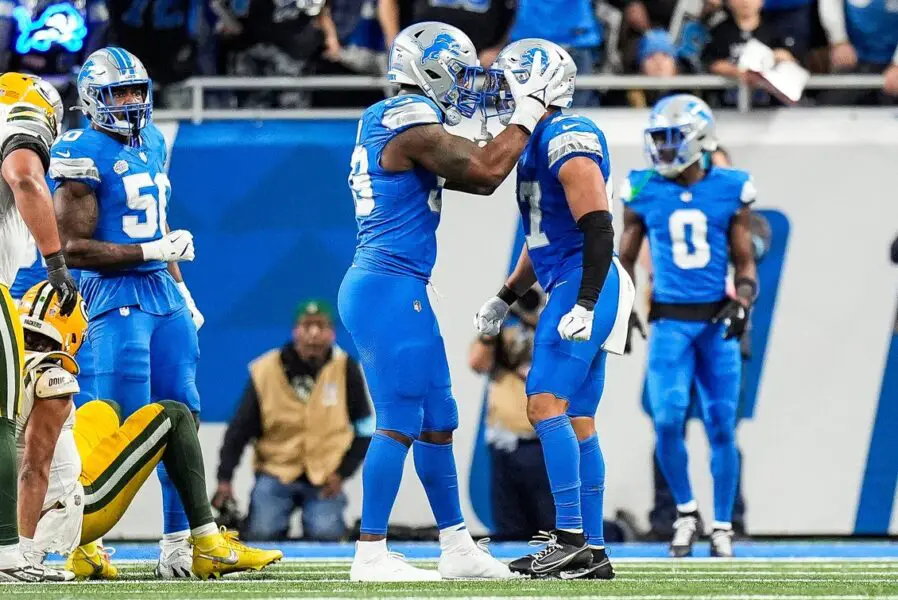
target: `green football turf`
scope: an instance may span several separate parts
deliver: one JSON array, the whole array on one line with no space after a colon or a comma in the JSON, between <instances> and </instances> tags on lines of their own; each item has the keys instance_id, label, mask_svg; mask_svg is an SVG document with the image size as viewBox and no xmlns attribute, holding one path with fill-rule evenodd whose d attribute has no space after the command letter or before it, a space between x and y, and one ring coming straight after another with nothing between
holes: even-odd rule
<instances>
[{"instance_id":1,"label":"green football turf","mask_svg":"<svg viewBox=\"0 0 898 600\"><path fill-rule=\"evenodd\" d=\"M244 599L398 597L479 597L483 598L528 597L600 597L606 600L676 600L699 597L708 600L731 598L742 600L792 600L812 596L819 600L860 600L873 597L898 599L898 561L737 561L696 560L692 561L621 561L616 564L617 578L612 581L511 580L502 582L452 581L425 583L355 584L348 581L349 561L287 561L259 573L231 575L219 581L159 582L152 579L152 564L145 562L120 563L121 579L115 582L21 585L0 584L0 599L85 599L98 600L107 598L164 599ZM434 568L434 563L415 563L421 566Z\"/></svg>"}]
</instances>

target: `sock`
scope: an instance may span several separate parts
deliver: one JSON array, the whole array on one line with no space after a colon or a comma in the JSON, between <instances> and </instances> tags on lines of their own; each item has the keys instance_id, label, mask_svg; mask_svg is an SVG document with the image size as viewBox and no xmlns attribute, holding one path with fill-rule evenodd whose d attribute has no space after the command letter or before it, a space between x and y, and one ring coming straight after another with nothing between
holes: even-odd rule
<instances>
[{"instance_id":1,"label":"sock","mask_svg":"<svg viewBox=\"0 0 898 600\"><path fill-rule=\"evenodd\" d=\"M185 405L172 401L163 401L164 412L171 424L167 437L166 446L157 473L162 484L165 520L164 533L174 533L215 523L207 493L202 452L193 417Z\"/></svg>"},{"instance_id":2,"label":"sock","mask_svg":"<svg viewBox=\"0 0 898 600\"><path fill-rule=\"evenodd\" d=\"M467 550L476 546L476 545L466 527L463 523L444 528L439 531L439 539L441 551L454 550Z\"/></svg>"},{"instance_id":3,"label":"sock","mask_svg":"<svg viewBox=\"0 0 898 600\"><path fill-rule=\"evenodd\" d=\"M712 525L713 530L723 530L728 531L732 530L732 522L723 522L715 520Z\"/></svg>"},{"instance_id":4,"label":"sock","mask_svg":"<svg viewBox=\"0 0 898 600\"><path fill-rule=\"evenodd\" d=\"M363 466L363 491L361 525L360 533L374 535L386 535L389 518L401 483L404 464L408 451L405 445L384 434L376 432L370 443Z\"/></svg>"},{"instance_id":5,"label":"sock","mask_svg":"<svg viewBox=\"0 0 898 600\"><path fill-rule=\"evenodd\" d=\"M739 456L736 446L733 430L716 434L709 433L711 460L711 472L713 480L714 500L714 520L722 522L731 522L738 483L739 473Z\"/></svg>"},{"instance_id":6,"label":"sock","mask_svg":"<svg viewBox=\"0 0 898 600\"><path fill-rule=\"evenodd\" d=\"M581 481L580 498L584 529L587 541L591 547L604 547L603 514L603 507L605 466L604 459L599 444L597 434L594 434L579 443L580 459L580 477Z\"/></svg>"},{"instance_id":7,"label":"sock","mask_svg":"<svg viewBox=\"0 0 898 600\"><path fill-rule=\"evenodd\" d=\"M583 528L580 503L580 454L575 434L567 415L560 415L536 423L535 430L541 443L545 463L556 510L555 528L573 531Z\"/></svg>"},{"instance_id":8,"label":"sock","mask_svg":"<svg viewBox=\"0 0 898 600\"><path fill-rule=\"evenodd\" d=\"M413 447L413 453L415 469L423 485L434 515L438 529L444 529L462 523L463 519L460 505L457 476L452 444L434 444L415 440Z\"/></svg>"},{"instance_id":9,"label":"sock","mask_svg":"<svg viewBox=\"0 0 898 600\"><path fill-rule=\"evenodd\" d=\"M15 440L16 433L14 421L5 417L0 417L0 547L7 546L17 546L19 541L17 525L17 460Z\"/></svg>"},{"instance_id":10,"label":"sock","mask_svg":"<svg viewBox=\"0 0 898 600\"><path fill-rule=\"evenodd\" d=\"M195 539L203 538L212 535L219 533L219 530L215 523L213 522L191 529L191 536Z\"/></svg>"},{"instance_id":11,"label":"sock","mask_svg":"<svg viewBox=\"0 0 898 600\"><path fill-rule=\"evenodd\" d=\"M186 542L190 536L190 530L184 530L176 532L168 533L163 533L162 544L169 545L173 545L182 543Z\"/></svg>"},{"instance_id":12,"label":"sock","mask_svg":"<svg viewBox=\"0 0 898 600\"><path fill-rule=\"evenodd\" d=\"M14 544L0 545L0 568L9 568L22 564L24 559L19 547L18 541Z\"/></svg>"},{"instance_id":13,"label":"sock","mask_svg":"<svg viewBox=\"0 0 898 600\"><path fill-rule=\"evenodd\" d=\"M676 507L679 514L689 514L697 512L698 508L697 502L693 499L683 504L678 504Z\"/></svg>"},{"instance_id":14,"label":"sock","mask_svg":"<svg viewBox=\"0 0 898 600\"><path fill-rule=\"evenodd\" d=\"M677 505L685 504L693 500L694 496L692 492L688 474L688 460L682 422L672 423L660 423L656 421L656 455L659 466L670 488L672 496Z\"/></svg>"}]
</instances>

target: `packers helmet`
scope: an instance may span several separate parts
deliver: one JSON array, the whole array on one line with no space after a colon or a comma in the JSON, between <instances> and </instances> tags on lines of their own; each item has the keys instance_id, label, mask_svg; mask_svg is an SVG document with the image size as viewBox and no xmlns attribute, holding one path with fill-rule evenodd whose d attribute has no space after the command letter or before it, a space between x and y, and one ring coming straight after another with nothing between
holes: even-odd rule
<instances>
[{"instance_id":1,"label":"packers helmet","mask_svg":"<svg viewBox=\"0 0 898 600\"><path fill-rule=\"evenodd\" d=\"M79 292L75 310L67 317L62 316L58 294L46 280L30 288L20 300L18 309L24 330L40 334L60 344L60 350L74 356L82 345L88 324L86 306Z\"/></svg>"},{"instance_id":2,"label":"packers helmet","mask_svg":"<svg viewBox=\"0 0 898 600\"><path fill-rule=\"evenodd\" d=\"M62 121L64 117L64 107L59 94L49 82L36 76L14 72L0 74L0 104L9 105L23 105L38 108L45 117L53 136L58 136L61 131Z\"/></svg>"}]
</instances>

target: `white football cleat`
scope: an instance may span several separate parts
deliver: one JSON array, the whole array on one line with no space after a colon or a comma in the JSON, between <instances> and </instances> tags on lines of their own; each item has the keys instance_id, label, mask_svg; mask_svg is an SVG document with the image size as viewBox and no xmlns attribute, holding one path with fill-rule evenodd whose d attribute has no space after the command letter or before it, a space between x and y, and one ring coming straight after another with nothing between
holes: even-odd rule
<instances>
[{"instance_id":1,"label":"white football cleat","mask_svg":"<svg viewBox=\"0 0 898 600\"><path fill-rule=\"evenodd\" d=\"M422 581L440 581L441 577L438 571L417 568L406 562L401 554L388 551L385 541L377 542L357 542L356 551L350 571L350 582L399 582Z\"/></svg>"},{"instance_id":2,"label":"white football cleat","mask_svg":"<svg viewBox=\"0 0 898 600\"><path fill-rule=\"evenodd\" d=\"M156 577L160 579L168 579L195 578L192 571L193 557L193 549L190 543L186 539L178 542L168 542L164 540L160 542L160 546L161 550L160 557L154 572Z\"/></svg>"},{"instance_id":3,"label":"white football cleat","mask_svg":"<svg viewBox=\"0 0 898 600\"><path fill-rule=\"evenodd\" d=\"M508 579L514 576L506 564L491 556L487 548L488 538L483 539L475 544L466 528L455 531L440 533L441 553L438 565L439 573L446 579Z\"/></svg>"}]
</instances>

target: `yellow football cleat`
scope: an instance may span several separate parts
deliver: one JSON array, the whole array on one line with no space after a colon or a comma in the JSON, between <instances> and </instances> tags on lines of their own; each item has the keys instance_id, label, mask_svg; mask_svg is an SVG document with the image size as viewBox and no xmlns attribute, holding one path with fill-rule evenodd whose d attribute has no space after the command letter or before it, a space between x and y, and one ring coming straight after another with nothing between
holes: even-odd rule
<instances>
[{"instance_id":1,"label":"yellow football cleat","mask_svg":"<svg viewBox=\"0 0 898 600\"><path fill-rule=\"evenodd\" d=\"M279 550L266 550L249 547L239 542L237 532L227 531L223 526L220 532L205 536L198 537L190 540L193 545L193 558L192 569L195 575L204 581L210 577L217 578L225 574L250 570L258 571L283 558L283 553Z\"/></svg>"},{"instance_id":2,"label":"yellow football cleat","mask_svg":"<svg viewBox=\"0 0 898 600\"><path fill-rule=\"evenodd\" d=\"M118 569L110 563L110 557L113 549L108 550L96 542L93 542L79 547L69 555L66 564L66 570L73 572L77 579L86 579L109 580L118 578Z\"/></svg>"}]
</instances>

